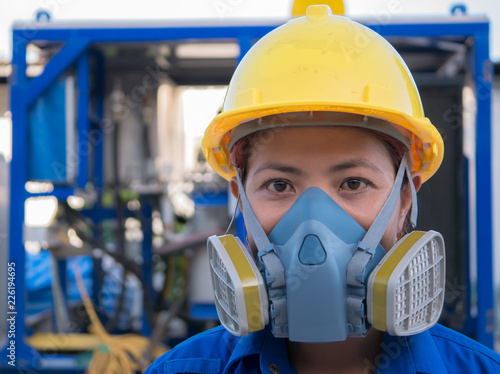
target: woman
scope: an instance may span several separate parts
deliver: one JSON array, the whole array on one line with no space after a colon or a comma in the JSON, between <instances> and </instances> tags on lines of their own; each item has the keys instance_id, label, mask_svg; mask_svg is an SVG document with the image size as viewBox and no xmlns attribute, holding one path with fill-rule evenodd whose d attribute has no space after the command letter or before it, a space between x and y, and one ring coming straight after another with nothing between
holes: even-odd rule
<instances>
[{"instance_id":1,"label":"woman","mask_svg":"<svg viewBox=\"0 0 500 374\"><path fill-rule=\"evenodd\" d=\"M327 6L311 6L304 17L293 20L264 37L249 51L238 67L228 89L223 112L215 118L205 133L203 144L208 163L229 181L233 195L239 197L248 232L248 252L238 239L228 236L209 238L209 251L216 302L222 326L191 338L157 360L146 372L185 373L417 373L476 372L500 372L500 358L496 353L457 333L435 324L442 308L444 289L444 249L441 236L436 233L409 232L416 219L416 190L436 172L443 158L443 142L438 132L423 113L419 95L409 71L396 51L376 33L343 17L332 16Z\"/></svg>"}]
</instances>

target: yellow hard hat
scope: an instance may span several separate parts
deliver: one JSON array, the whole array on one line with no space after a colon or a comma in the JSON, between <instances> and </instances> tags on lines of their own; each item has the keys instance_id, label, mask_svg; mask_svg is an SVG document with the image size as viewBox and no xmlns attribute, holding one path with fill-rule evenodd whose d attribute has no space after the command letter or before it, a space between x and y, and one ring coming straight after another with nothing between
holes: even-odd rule
<instances>
[{"instance_id":1,"label":"yellow hard hat","mask_svg":"<svg viewBox=\"0 0 500 374\"><path fill-rule=\"evenodd\" d=\"M275 114L313 111L352 113L384 120L407 133L410 138L413 170L421 173L423 182L429 179L440 166L444 155L444 144L439 132L424 115L419 93L409 70L399 54L383 37L368 28L345 17L332 15L329 7L323 4L308 7L306 16L291 20L269 33L257 42L244 57L238 66L229 85L222 110L209 125L201 142L206 159L218 174L228 180L236 174L230 162L228 145L233 130L241 123Z\"/></svg>"}]
</instances>

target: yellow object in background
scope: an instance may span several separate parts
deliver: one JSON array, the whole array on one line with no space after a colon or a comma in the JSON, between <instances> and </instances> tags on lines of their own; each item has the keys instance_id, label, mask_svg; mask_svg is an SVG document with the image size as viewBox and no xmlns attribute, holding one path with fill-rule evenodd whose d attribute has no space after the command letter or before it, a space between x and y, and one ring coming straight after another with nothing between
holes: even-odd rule
<instances>
[{"instance_id":1,"label":"yellow object in background","mask_svg":"<svg viewBox=\"0 0 500 374\"><path fill-rule=\"evenodd\" d=\"M78 288L91 323L89 329L91 334L35 334L27 339L30 345L40 351L48 350L57 352L70 351L92 351L92 357L86 372L88 374L100 374L113 373L134 374L139 370L144 370L150 362L142 362L146 350L150 348L150 340L146 337L135 334L111 335L105 330L96 313L84 286L78 266L75 265L74 271ZM153 358L156 358L166 352L165 347L154 347Z\"/></svg>"}]
</instances>

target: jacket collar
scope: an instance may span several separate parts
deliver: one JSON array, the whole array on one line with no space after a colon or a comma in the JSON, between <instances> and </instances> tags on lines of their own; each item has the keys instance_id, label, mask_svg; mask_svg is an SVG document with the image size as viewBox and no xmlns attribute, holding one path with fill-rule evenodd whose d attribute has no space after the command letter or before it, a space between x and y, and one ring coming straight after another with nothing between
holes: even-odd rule
<instances>
[{"instance_id":1,"label":"jacket collar","mask_svg":"<svg viewBox=\"0 0 500 374\"><path fill-rule=\"evenodd\" d=\"M374 373L381 374L403 373L414 374L439 374L447 371L429 330L416 335L405 337L391 336L386 332L382 345L376 368L371 368ZM260 331L252 333L239 339L229 360L227 368L234 368L242 360L250 356L255 356L255 360L258 360L262 372L269 372L270 365L274 365L280 369L280 373L296 373L289 361L286 350L286 339L276 338L272 335L270 327Z\"/></svg>"}]
</instances>

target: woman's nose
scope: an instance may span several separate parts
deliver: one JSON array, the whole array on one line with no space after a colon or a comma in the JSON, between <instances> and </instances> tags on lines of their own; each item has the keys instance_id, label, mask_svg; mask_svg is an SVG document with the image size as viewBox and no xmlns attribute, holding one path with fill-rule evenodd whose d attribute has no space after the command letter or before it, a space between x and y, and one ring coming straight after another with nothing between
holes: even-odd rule
<instances>
[{"instance_id":1,"label":"woman's nose","mask_svg":"<svg viewBox=\"0 0 500 374\"><path fill-rule=\"evenodd\" d=\"M340 203L336 200L338 199L338 194L337 196L336 191L331 184L332 183L328 181L318 180L311 180L306 183L303 191L304 191L310 188L315 187L320 189L333 199L335 202Z\"/></svg>"}]
</instances>

